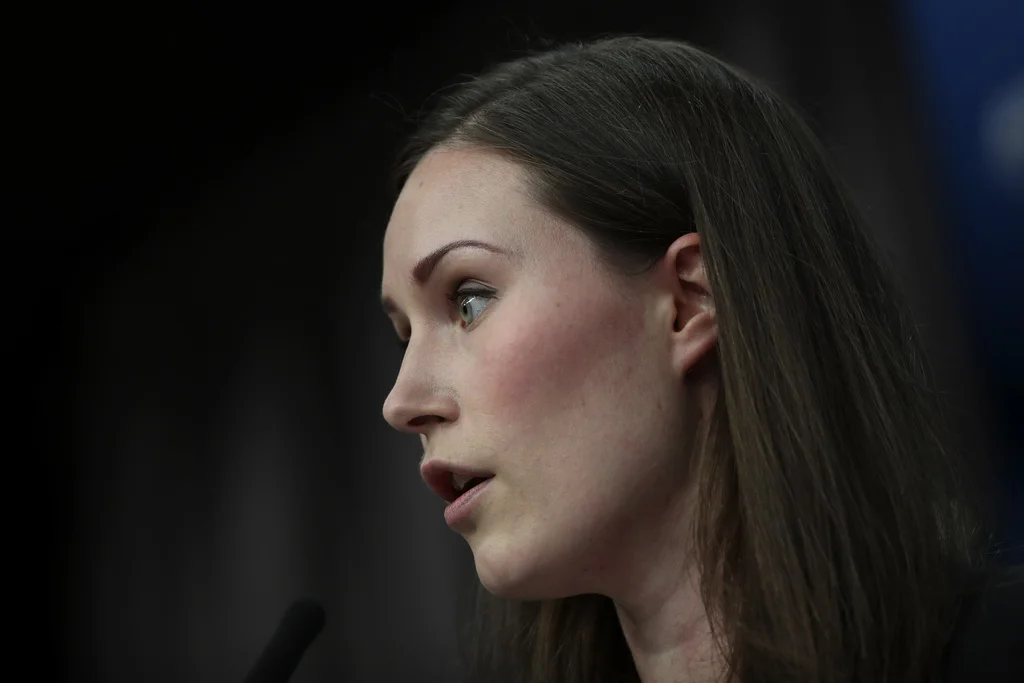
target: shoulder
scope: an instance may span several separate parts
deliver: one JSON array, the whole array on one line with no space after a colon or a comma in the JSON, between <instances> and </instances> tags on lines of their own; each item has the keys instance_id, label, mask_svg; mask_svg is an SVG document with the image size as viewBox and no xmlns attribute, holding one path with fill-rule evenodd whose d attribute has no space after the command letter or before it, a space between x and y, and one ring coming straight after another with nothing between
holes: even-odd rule
<instances>
[{"instance_id":1,"label":"shoulder","mask_svg":"<svg viewBox=\"0 0 1024 683\"><path fill-rule=\"evenodd\" d=\"M1024 681L1024 565L989 571L965 596L958 620L945 651L944 682L949 683L963 683L983 680L987 683Z\"/></svg>"}]
</instances>

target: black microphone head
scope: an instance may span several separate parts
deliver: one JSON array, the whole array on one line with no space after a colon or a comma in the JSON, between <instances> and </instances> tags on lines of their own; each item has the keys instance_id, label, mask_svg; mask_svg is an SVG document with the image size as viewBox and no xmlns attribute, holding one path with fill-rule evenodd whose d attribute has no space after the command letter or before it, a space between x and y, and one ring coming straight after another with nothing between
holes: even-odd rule
<instances>
[{"instance_id":1,"label":"black microphone head","mask_svg":"<svg viewBox=\"0 0 1024 683\"><path fill-rule=\"evenodd\" d=\"M314 600L304 599L295 602L287 609L270 641L246 678L244 683L285 683L294 671L305 651L322 629L325 623L325 612L321 605Z\"/></svg>"}]
</instances>

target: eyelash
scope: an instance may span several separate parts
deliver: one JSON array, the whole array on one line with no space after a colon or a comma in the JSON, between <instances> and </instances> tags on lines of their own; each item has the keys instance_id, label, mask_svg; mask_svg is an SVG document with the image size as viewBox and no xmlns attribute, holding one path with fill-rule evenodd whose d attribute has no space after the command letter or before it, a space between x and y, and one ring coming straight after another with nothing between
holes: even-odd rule
<instances>
[{"instance_id":1,"label":"eyelash","mask_svg":"<svg viewBox=\"0 0 1024 683\"><path fill-rule=\"evenodd\" d=\"M470 288L460 289L463 283L460 283L451 293L446 296L453 305L458 306L461 300L465 298L479 297L484 298L493 298L494 294L492 290L480 288Z\"/></svg>"},{"instance_id":2,"label":"eyelash","mask_svg":"<svg viewBox=\"0 0 1024 683\"><path fill-rule=\"evenodd\" d=\"M457 309L462 298L479 297L492 299L496 298L493 290L478 287L474 288L462 288L467 281L466 279L458 282L446 297ZM409 340L398 340L398 346L403 352L408 348Z\"/></svg>"}]
</instances>

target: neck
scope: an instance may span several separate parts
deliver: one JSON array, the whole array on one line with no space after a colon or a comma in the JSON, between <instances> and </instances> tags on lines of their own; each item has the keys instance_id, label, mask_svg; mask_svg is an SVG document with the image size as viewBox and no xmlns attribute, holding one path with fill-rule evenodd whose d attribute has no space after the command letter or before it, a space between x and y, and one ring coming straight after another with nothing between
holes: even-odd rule
<instances>
[{"instance_id":1,"label":"neck","mask_svg":"<svg viewBox=\"0 0 1024 683\"><path fill-rule=\"evenodd\" d=\"M607 586L612 589L605 593L614 600L620 624L642 683L705 683L716 681L723 668L721 658L715 651L708 618L700 593L699 567L693 556L691 521L693 517L695 501L692 486L681 486L673 495L664 497L652 496L652 501L661 501L661 509L650 510L642 517L648 522L621 536L630 540L620 550L615 576L618 580Z\"/></svg>"},{"instance_id":2,"label":"neck","mask_svg":"<svg viewBox=\"0 0 1024 683\"><path fill-rule=\"evenodd\" d=\"M615 603L621 626L642 683L702 683L714 681L721 668L719 658L715 656L707 614L700 599L698 581L695 571L691 569L681 573L676 580L662 582L630 600Z\"/></svg>"},{"instance_id":3,"label":"neck","mask_svg":"<svg viewBox=\"0 0 1024 683\"><path fill-rule=\"evenodd\" d=\"M629 540L617 548L617 558L609 558L606 567L613 569L605 594L613 599L621 627L642 683L710 683L719 679L724 669L724 661L713 642L708 616L701 598L699 568L694 556L692 521L695 514L696 496L691 469L666 478L667 494L661 496L649 491L649 505L638 518L644 520L618 537Z\"/></svg>"}]
</instances>

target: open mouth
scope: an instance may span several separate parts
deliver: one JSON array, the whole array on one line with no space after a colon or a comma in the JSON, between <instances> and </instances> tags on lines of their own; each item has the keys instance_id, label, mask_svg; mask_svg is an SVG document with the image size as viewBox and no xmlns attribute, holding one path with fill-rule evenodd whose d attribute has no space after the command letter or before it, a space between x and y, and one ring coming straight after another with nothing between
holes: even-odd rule
<instances>
[{"instance_id":1,"label":"open mouth","mask_svg":"<svg viewBox=\"0 0 1024 683\"><path fill-rule=\"evenodd\" d=\"M421 465L421 476L432 491L449 504L486 481L494 477L493 473L480 470L473 470L434 460L432 460Z\"/></svg>"},{"instance_id":2,"label":"open mouth","mask_svg":"<svg viewBox=\"0 0 1024 683\"><path fill-rule=\"evenodd\" d=\"M452 501L456 500L476 486L493 477L491 476L465 476L452 473L451 476Z\"/></svg>"}]
</instances>

